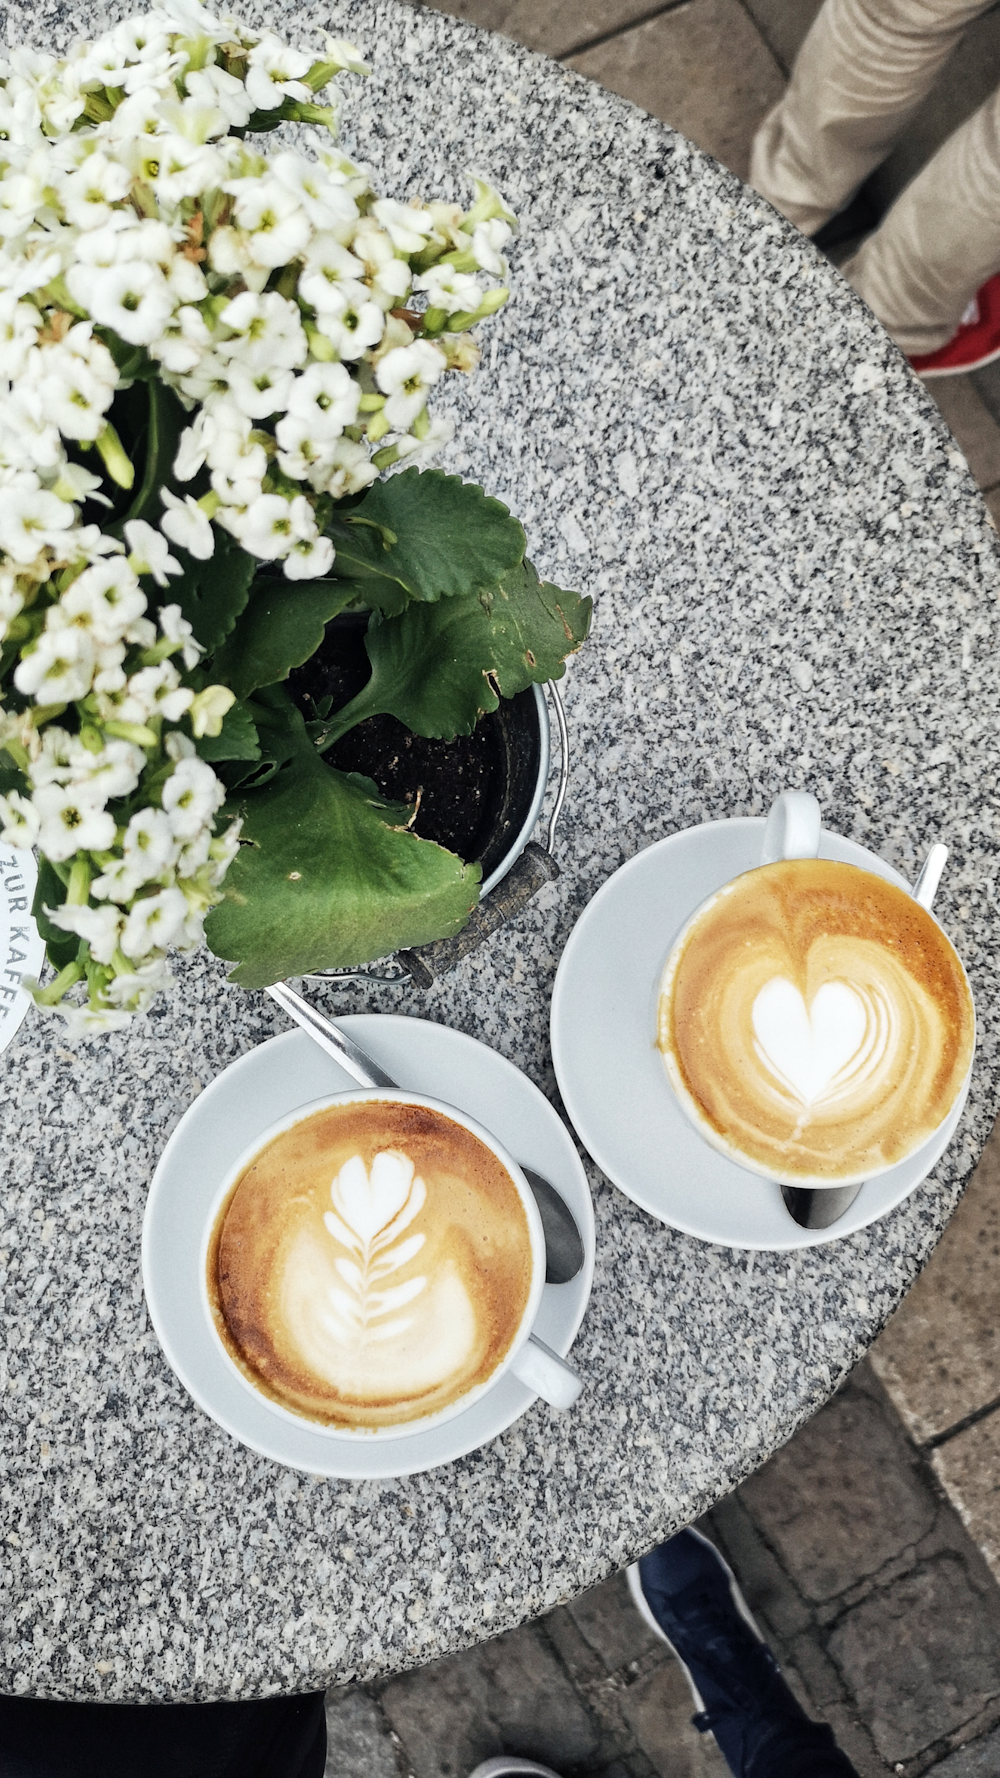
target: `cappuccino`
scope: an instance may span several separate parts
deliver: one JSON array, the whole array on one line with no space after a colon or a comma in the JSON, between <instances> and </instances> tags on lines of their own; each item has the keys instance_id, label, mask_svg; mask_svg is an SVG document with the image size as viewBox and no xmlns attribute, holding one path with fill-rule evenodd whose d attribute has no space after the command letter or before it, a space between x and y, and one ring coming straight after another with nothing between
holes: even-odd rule
<instances>
[{"instance_id":1,"label":"cappuccino","mask_svg":"<svg viewBox=\"0 0 1000 1778\"><path fill-rule=\"evenodd\" d=\"M226 1196L209 1239L206 1280L211 1314L228 1354L254 1388L283 1408L325 1426L362 1432L405 1425L451 1408L494 1375L518 1335L531 1294L534 1266L531 1230L517 1184L500 1158L472 1131L432 1106L368 1098L324 1107L276 1135L247 1165Z\"/></svg>"},{"instance_id":2,"label":"cappuccino","mask_svg":"<svg viewBox=\"0 0 1000 1778\"><path fill-rule=\"evenodd\" d=\"M880 877L850 864L800 857L760 867L728 883L695 916L672 949L660 984L657 1039L671 1083L684 1107L707 1140L744 1166L785 1183L839 1184L860 1181L905 1160L939 1129L962 1090L973 1058L974 1010L961 962L941 927L908 893Z\"/></svg>"}]
</instances>

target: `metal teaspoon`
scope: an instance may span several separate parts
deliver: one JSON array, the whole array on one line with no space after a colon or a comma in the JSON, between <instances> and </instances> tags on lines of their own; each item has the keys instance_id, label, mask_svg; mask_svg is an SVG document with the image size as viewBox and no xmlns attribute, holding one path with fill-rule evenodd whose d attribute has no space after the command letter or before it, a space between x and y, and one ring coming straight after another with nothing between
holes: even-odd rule
<instances>
[{"instance_id":1,"label":"metal teaspoon","mask_svg":"<svg viewBox=\"0 0 1000 1778\"><path fill-rule=\"evenodd\" d=\"M842 1217L861 1191L862 1185L832 1188L781 1187L783 1199L792 1219L805 1229L829 1228ZM936 842L931 848L911 892L913 898L929 912L949 854L947 846Z\"/></svg>"},{"instance_id":2,"label":"metal teaspoon","mask_svg":"<svg viewBox=\"0 0 1000 1778\"><path fill-rule=\"evenodd\" d=\"M296 1024L304 1030L362 1086L396 1089L398 1085L356 1042L285 983L276 983L265 990ZM546 1245L546 1283L568 1283L582 1268L585 1256L582 1238L574 1217L563 1199L550 1182L533 1170L522 1165L522 1170L531 1188L540 1214Z\"/></svg>"}]
</instances>

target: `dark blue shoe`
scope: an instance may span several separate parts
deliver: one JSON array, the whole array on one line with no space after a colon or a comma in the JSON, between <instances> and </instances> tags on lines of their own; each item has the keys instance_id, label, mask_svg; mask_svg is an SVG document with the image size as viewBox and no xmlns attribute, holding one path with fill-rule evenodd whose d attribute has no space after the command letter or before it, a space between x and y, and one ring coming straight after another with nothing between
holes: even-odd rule
<instances>
[{"instance_id":1,"label":"dark blue shoe","mask_svg":"<svg viewBox=\"0 0 1000 1778\"><path fill-rule=\"evenodd\" d=\"M763 1640L730 1568L712 1544L698 1532L688 1528L656 1548L628 1570L629 1587L638 1610L655 1633L667 1643L684 1669L697 1708L693 1723L701 1732L711 1732L736 1778L747 1778L766 1744L791 1731L814 1730L782 1677L776 1660Z\"/></svg>"}]
</instances>

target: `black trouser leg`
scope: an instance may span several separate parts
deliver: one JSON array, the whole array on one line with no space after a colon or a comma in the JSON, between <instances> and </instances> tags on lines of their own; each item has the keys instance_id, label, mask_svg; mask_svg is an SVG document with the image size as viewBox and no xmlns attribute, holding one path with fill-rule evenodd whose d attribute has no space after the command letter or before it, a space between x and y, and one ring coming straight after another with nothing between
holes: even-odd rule
<instances>
[{"instance_id":1,"label":"black trouser leg","mask_svg":"<svg viewBox=\"0 0 1000 1778\"><path fill-rule=\"evenodd\" d=\"M0 1778L322 1778L326 1759L326 1733L323 1692L243 1702L178 1705L94 1704L0 1697Z\"/></svg>"}]
</instances>

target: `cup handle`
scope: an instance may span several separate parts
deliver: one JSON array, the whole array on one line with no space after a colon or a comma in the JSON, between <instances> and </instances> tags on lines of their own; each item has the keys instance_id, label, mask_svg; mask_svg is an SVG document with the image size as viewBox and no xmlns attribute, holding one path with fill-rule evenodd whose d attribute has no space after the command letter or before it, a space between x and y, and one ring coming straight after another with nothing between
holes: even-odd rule
<instances>
[{"instance_id":1,"label":"cup handle","mask_svg":"<svg viewBox=\"0 0 1000 1778\"><path fill-rule=\"evenodd\" d=\"M511 1370L521 1381L558 1411L566 1411L578 1398L584 1386L580 1377L566 1362L535 1335L531 1333L512 1362Z\"/></svg>"},{"instance_id":2,"label":"cup handle","mask_svg":"<svg viewBox=\"0 0 1000 1778\"><path fill-rule=\"evenodd\" d=\"M762 865L789 859L818 857L821 823L821 810L816 798L807 792L790 790L780 794L770 808L765 827L760 861Z\"/></svg>"}]
</instances>

